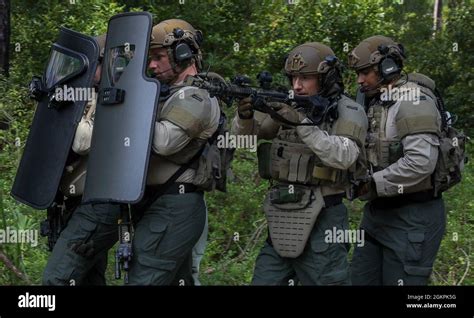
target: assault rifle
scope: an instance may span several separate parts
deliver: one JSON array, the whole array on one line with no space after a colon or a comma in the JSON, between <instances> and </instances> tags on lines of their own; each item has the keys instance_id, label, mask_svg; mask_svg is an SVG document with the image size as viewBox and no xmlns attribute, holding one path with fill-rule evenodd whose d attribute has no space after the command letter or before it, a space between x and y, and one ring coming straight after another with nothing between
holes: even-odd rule
<instances>
[{"instance_id":1,"label":"assault rifle","mask_svg":"<svg viewBox=\"0 0 474 318\"><path fill-rule=\"evenodd\" d=\"M274 119L287 125L293 126L312 125L318 125L322 120L330 108L330 101L320 95L306 96L297 95L291 90L287 92L281 90L275 90L269 89L273 78L269 72L263 71L256 77L260 83L260 87L251 87L249 78L241 75L236 76L231 82L227 82L213 78L208 80L206 73L200 73L198 76L188 77L185 83L186 86L194 86L208 91L211 97L217 97L223 101L228 105L231 105L235 99L241 99L249 97L253 99L252 103L254 109L268 114ZM278 114L276 109L271 106L271 102L279 102L294 106L296 110L304 112L313 123L300 123L290 121Z\"/></svg>"}]
</instances>

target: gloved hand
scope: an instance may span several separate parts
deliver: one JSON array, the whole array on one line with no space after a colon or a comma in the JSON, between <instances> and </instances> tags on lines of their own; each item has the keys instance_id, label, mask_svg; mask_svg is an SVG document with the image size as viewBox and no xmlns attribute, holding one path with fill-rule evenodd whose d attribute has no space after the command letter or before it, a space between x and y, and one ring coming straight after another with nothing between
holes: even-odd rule
<instances>
[{"instance_id":1,"label":"gloved hand","mask_svg":"<svg viewBox=\"0 0 474 318\"><path fill-rule=\"evenodd\" d=\"M299 123L301 123L302 120L306 118L306 115L302 112L296 110L296 109L289 105L281 103L269 103L272 108L274 104L281 104L279 105L275 105L276 107L281 106L277 113L283 117L284 118L292 122ZM277 120L276 120L278 123L284 126L289 126L288 124L282 123Z\"/></svg>"},{"instance_id":2,"label":"gloved hand","mask_svg":"<svg viewBox=\"0 0 474 318\"><path fill-rule=\"evenodd\" d=\"M371 178L370 180L359 185L357 193L357 197L362 201L369 201L374 199L378 197L374 180Z\"/></svg>"},{"instance_id":3,"label":"gloved hand","mask_svg":"<svg viewBox=\"0 0 474 318\"><path fill-rule=\"evenodd\" d=\"M96 101L91 102L93 103L88 103L86 107L85 116L84 116L86 120L90 120L94 118L95 113L96 109Z\"/></svg>"},{"instance_id":4,"label":"gloved hand","mask_svg":"<svg viewBox=\"0 0 474 318\"><path fill-rule=\"evenodd\" d=\"M95 253L94 247L94 243L92 240L86 243L82 242L76 242L72 244L71 243L70 249L76 253L77 254L82 256L86 258L91 258Z\"/></svg>"},{"instance_id":5,"label":"gloved hand","mask_svg":"<svg viewBox=\"0 0 474 318\"><path fill-rule=\"evenodd\" d=\"M267 102L266 104L276 111L278 111L284 108L289 106L290 105L280 102Z\"/></svg>"},{"instance_id":6,"label":"gloved hand","mask_svg":"<svg viewBox=\"0 0 474 318\"><path fill-rule=\"evenodd\" d=\"M249 119L253 118L254 110L253 111L252 98L248 97L243 99L239 100L238 105L238 109L237 109L239 117L239 118L244 119Z\"/></svg>"}]
</instances>

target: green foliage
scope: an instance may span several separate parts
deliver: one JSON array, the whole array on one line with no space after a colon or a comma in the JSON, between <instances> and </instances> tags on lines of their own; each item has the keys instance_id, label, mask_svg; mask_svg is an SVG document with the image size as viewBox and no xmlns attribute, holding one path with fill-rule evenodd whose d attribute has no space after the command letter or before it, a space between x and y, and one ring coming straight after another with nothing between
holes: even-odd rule
<instances>
[{"instance_id":1,"label":"green foliage","mask_svg":"<svg viewBox=\"0 0 474 318\"><path fill-rule=\"evenodd\" d=\"M474 263L473 243L474 231L474 202L472 199L472 195L474 187L474 168L472 163L466 166L463 176L463 182L444 193L445 203L447 215L447 227L445 237L443 241L436 261L432 278L433 284L440 285L474 285L474 276L471 271ZM474 152L474 148L471 143L469 150L469 157L473 158Z\"/></svg>"},{"instance_id":2,"label":"green foliage","mask_svg":"<svg viewBox=\"0 0 474 318\"><path fill-rule=\"evenodd\" d=\"M66 27L85 34L94 35L99 35L106 32L108 19L113 15L123 11L123 7L116 3L102 0L90 1L70 1L40 1L27 0L12 2L12 19L11 41L13 48L12 81L16 80L23 83L34 75L40 75L48 58L50 46L56 38L60 27Z\"/></svg>"},{"instance_id":3,"label":"green foliage","mask_svg":"<svg viewBox=\"0 0 474 318\"><path fill-rule=\"evenodd\" d=\"M256 173L256 155L239 150L236 155L233 167L234 179L229 185L227 193L210 193L206 198L209 214L209 241L205 257L201 266L205 274L202 283L208 284L235 285L245 284L250 282L254 261L256 257L258 248L262 245L266 235L266 223L261 206L269 183L260 179Z\"/></svg>"},{"instance_id":4,"label":"green foliage","mask_svg":"<svg viewBox=\"0 0 474 318\"><path fill-rule=\"evenodd\" d=\"M274 74L278 83L286 83L282 68L284 58L291 48L304 42L319 41L331 46L342 62L346 62L347 54L364 38L377 34L391 36L405 45L408 55L405 70L422 72L435 80L450 110L459 116L459 124L472 136L474 88L474 58L473 54L474 8L470 1L451 1L443 10L443 28L433 36L432 25L432 0L408 1L370 0L319 1L301 0L294 4L283 1L237 1L225 0L209 1L187 0L181 5L177 0L157 1L134 0L130 1L81 0L71 1L47 0L12 1L11 66L11 78L0 77L0 119L11 118L9 131L0 130L0 228L37 229L45 213L16 203L9 195L14 176L33 115L34 103L27 98L27 84L32 75L40 75L48 59L50 46L57 36L60 26L65 26L86 34L99 35L106 31L108 18L119 12L147 10L153 14L155 22L170 18L184 18L204 33L203 51L206 64L212 70L229 79L238 74L247 74L253 78L262 70L269 70ZM210 285L242 285L250 282L256 257L267 235L264 216L261 207L268 183L257 176L256 154L238 150L233 165L234 179L229 185L228 194L212 193L207 195L210 230L208 245L201 267L201 282ZM447 231L436 262L432 285L474 284L474 275L468 266L473 264L472 241L474 234L474 200L471 195L474 188L474 173L472 164L467 164L463 182L444 194L448 218ZM42 237L37 248L27 244L1 244L0 249L27 278L19 278L0 261L0 284L39 284L49 253ZM351 228L357 228L362 214L362 201L346 202L350 212ZM353 93L357 85L353 72L347 71L345 75L346 91ZM113 267L109 265L108 278L113 277ZM110 279L110 285L123 283ZM474 150L470 144L469 151L472 159ZM227 114L232 117L233 110L229 109ZM113 250L108 258L113 262Z\"/></svg>"},{"instance_id":5,"label":"green foliage","mask_svg":"<svg viewBox=\"0 0 474 318\"><path fill-rule=\"evenodd\" d=\"M460 1L461 4L452 7L448 10L444 10L445 14L444 18L445 22L443 29L434 35L430 27L432 23L432 17L428 14L431 8L425 4L421 9L421 0L416 10L407 12L404 16L403 27L398 38L405 46L408 53L407 68L408 72L414 71L424 73L436 81L437 86L444 98L447 108L452 112L458 115L459 119L458 126L465 128L470 136L474 132L471 124L474 119L474 114L470 111L473 105L474 95L474 58L472 54L474 47L474 40L471 35L474 31L474 21L472 17L474 13L474 8L469 1ZM419 10L423 10L424 14L420 14Z\"/></svg>"}]
</instances>

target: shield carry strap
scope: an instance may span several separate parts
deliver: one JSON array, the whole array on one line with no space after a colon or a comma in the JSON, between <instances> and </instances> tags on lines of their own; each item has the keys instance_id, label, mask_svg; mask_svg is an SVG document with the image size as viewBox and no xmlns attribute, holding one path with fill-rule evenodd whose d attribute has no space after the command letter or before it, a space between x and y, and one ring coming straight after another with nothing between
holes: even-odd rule
<instances>
[{"instance_id":1,"label":"shield carry strap","mask_svg":"<svg viewBox=\"0 0 474 318\"><path fill-rule=\"evenodd\" d=\"M144 203L140 203L133 205L133 209L139 214L140 214L147 210L159 197L165 193L168 189L187 169L191 167L194 162L201 156L204 150L205 144L194 156L189 162L181 166L165 183L160 186L158 191L157 191L152 195L144 199L145 201Z\"/></svg>"}]
</instances>

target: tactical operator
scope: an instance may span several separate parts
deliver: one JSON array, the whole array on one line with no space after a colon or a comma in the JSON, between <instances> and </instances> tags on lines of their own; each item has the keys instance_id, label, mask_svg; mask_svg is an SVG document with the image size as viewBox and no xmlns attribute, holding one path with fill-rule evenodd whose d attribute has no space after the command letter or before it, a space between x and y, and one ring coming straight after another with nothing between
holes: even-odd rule
<instances>
[{"instance_id":1,"label":"tactical operator","mask_svg":"<svg viewBox=\"0 0 474 318\"><path fill-rule=\"evenodd\" d=\"M367 143L367 154L371 172L371 180L360 189L361 199L369 201L364 208L364 215L360 227L365 233L366 242L363 247L355 248L352 264L352 283L358 285L426 285L445 229L445 209L441 196L433 196L431 177L437 163L441 119L434 100L414 83L401 76L405 56L403 46L384 36L372 36L363 41L349 54L349 66L357 72L358 82L369 101L367 115L370 122ZM406 98L410 90L422 92L413 100ZM396 96L387 89L398 92L404 89L405 95Z\"/></svg>"},{"instance_id":2,"label":"tactical operator","mask_svg":"<svg viewBox=\"0 0 474 318\"><path fill-rule=\"evenodd\" d=\"M285 119L295 122L315 125L291 126L283 124L267 115L253 110L252 100L248 98L241 100L238 106L238 112L233 121L233 133L238 134L256 134L259 139L272 139L271 143L261 144L258 151L259 171L261 176L271 180L273 185L264 202L264 209L269 227L269 236L258 256L252 281L253 285L291 285L295 277L304 285L341 285L350 283L347 255L349 243L327 243L325 230L348 230L348 217L346 208L342 201L345 191L349 184L349 176L356 172L359 160L363 157L363 144L365 140L367 125L366 115L362 107L344 95L340 65L332 50L324 44L313 42L298 46L290 52L285 64L285 70L296 95L317 95L328 104L321 113L311 117L284 104L270 103Z\"/></svg>"},{"instance_id":3,"label":"tactical operator","mask_svg":"<svg viewBox=\"0 0 474 318\"><path fill-rule=\"evenodd\" d=\"M48 285L106 285L105 273L107 265L108 250L114 245L118 238L117 227L117 220L120 211L117 205L107 204L80 205L84 186L86 173L87 155L90 149L95 110L97 101L95 97L87 105L83 116L78 125L72 146L72 150L78 155L78 159L67 166L62 178L60 188L61 193L68 198L64 203L71 216L61 233L49 259L43 275L43 284ZM96 38L100 49L100 63L104 56L105 34ZM94 86L97 90L101 78L102 65L98 64L94 78Z\"/></svg>"},{"instance_id":4,"label":"tactical operator","mask_svg":"<svg viewBox=\"0 0 474 318\"><path fill-rule=\"evenodd\" d=\"M187 86L183 83L186 77L196 75L201 68L202 59L200 47L202 40L202 33L185 21L177 19L172 19L161 22L153 28L150 47L149 68L161 83L169 85L169 95L161 94L152 148L154 153L151 157L147 182L153 201L136 225L133 245L133 257L130 267L130 284L147 285L193 285L191 273L192 250L202 233L206 216L206 208L203 193L195 182L196 168L196 156L214 133L219 125L220 110L217 100L210 97L207 91L195 87ZM170 178L173 182L168 186L164 186ZM156 198L157 193L161 194Z\"/></svg>"}]
</instances>

